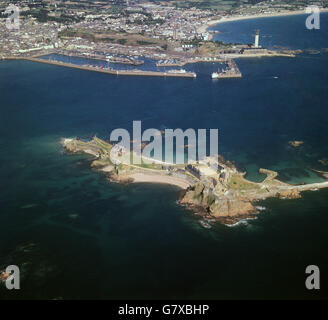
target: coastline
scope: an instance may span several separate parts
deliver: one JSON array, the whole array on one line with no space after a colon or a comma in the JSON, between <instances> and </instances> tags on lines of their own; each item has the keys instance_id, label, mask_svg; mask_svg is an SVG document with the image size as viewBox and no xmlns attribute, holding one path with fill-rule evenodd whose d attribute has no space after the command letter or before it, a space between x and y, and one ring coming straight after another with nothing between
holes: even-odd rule
<instances>
[{"instance_id":1,"label":"coastline","mask_svg":"<svg viewBox=\"0 0 328 320\"><path fill-rule=\"evenodd\" d=\"M244 178L245 173L239 172L233 164L220 156L212 157L207 157L204 163L190 165L183 168L163 162L157 164L153 163L151 167L145 167L131 163L123 163L123 159L130 159L133 154L129 151L118 151L109 143L96 137L87 142L77 139L62 139L61 143L68 154L83 153L94 155L94 159L91 164L92 168L105 172L110 181L124 184L135 183L150 183L171 184L185 190L178 203L192 209L197 208L197 212L201 212L208 217L224 224L234 224L241 220L254 217L259 211L254 204L258 201L269 198L292 199L297 199L301 197L300 192L328 188L328 181L317 183L294 185L287 184L277 179L278 172L262 168L258 171L268 176L261 182L255 183ZM217 163L222 170L206 174L211 163ZM197 174L197 170L202 170L204 174Z\"/></svg>"},{"instance_id":2,"label":"coastline","mask_svg":"<svg viewBox=\"0 0 328 320\"><path fill-rule=\"evenodd\" d=\"M249 15L241 16L239 15L227 17L227 18L223 17L219 19L215 20L212 20L208 22L204 25L200 27L199 27L198 31L202 33L207 31L210 27L227 22L230 22L242 20L256 19L263 18L275 17L286 16L308 14L303 10L297 10L295 11L286 11L274 13L270 13L253 15ZM328 8L322 8L324 9L320 9L320 13L327 12L328 12Z\"/></svg>"}]
</instances>

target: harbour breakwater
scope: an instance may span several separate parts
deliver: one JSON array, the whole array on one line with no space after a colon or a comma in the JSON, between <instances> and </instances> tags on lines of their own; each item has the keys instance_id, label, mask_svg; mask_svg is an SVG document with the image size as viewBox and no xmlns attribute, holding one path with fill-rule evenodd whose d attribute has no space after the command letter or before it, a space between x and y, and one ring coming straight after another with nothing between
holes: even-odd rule
<instances>
[{"instance_id":1,"label":"harbour breakwater","mask_svg":"<svg viewBox=\"0 0 328 320\"><path fill-rule=\"evenodd\" d=\"M235 72L225 73L219 73L217 77L217 79L232 78L242 78L242 75L240 71L239 70Z\"/></svg>"},{"instance_id":2,"label":"harbour breakwater","mask_svg":"<svg viewBox=\"0 0 328 320\"><path fill-rule=\"evenodd\" d=\"M65 67L72 68L89 71L105 73L113 75L134 76L146 76L169 77L177 77L192 78L196 78L196 73L190 72L185 71L181 72L177 70L165 72L150 71L138 70L139 69L131 70L116 70L109 68L93 67L85 65L79 65L57 61L47 60L34 57L6 57L5 60L23 60L54 65Z\"/></svg>"}]
</instances>

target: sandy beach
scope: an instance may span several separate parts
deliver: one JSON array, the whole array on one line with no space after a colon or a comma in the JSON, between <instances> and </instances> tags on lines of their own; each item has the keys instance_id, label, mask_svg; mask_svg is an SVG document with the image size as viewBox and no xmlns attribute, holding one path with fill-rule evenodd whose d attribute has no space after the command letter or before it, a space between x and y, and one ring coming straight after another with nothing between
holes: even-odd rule
<instances>
[{"instance_id":1,"label":"sandy beach","mask_svg":"<svg viewBox=\"0 0 328 320\"><path fill-rule=\"evenodd\" d=\"M189 182L183 179L176 177L164 175L156 175L140 173L136 173L128 176L133 179L134 179L133 183L156 183L169 184L177 186L181 188L182 189L186 189L190 186Z\"/></svg>"},{"instance_id":2,"label":"sandy beach","mask_svg":"<svg viewBox=\"0 0 328 320\"><path fill-rule=\"evenodd\" d=\"M199 27L198 31L202 33L202 32L206 32L208 28L221 23L236 21L241 20L253 19L271 17L287 16L292 15L296 15L305 14L310 15L305 12L305 10L299 10L295 11L286 11L274 13L270 13L257 15L246 15L242 16L238 15L235 16L223 17L219 19L210 21L203 25L203 26ZM324 8L326 9L320 9L320 13L327 12L328 12L328 8Z\"/></svg>"}]
</instances>

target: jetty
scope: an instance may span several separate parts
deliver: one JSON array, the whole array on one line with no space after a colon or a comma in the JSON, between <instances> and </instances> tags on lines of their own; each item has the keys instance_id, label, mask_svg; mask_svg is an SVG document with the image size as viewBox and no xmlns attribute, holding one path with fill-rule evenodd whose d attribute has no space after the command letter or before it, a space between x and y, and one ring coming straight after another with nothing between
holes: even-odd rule
<instances>
[{"instance_id":1,"label":"jetty","mask_svg":"<svg viewBox=\"0 0 328 320\"><path fill-rule=\"evenodd\" d=\"M233 73L220 73L217 78L221 79L226 78L242 78L242 74L240 72L237 72Z\"/></svg>"},{"instance_id":2,"label":"jetty","mask_svg":"<svg viewBox=\"0 0 328 320\"><path fill-rule=\"evenodd\" d=\"M242 74L239 69L237 65L234 60L230 59L225 62L226 66L226 69L221 71L218 68L218 71L213 73L212 74L212 79L232 78L242 78Z\"/></svg>"},{"instance_id":3,"label":"jetty","mask_svg":"<svg viewBox=\"0 0 328 320\"><path fill-rule=\"evenodd\" d=\"M293 186L289 186L288 189L291 190L295 189L301 192L306 191L315 190L319 189L328 188L328 181L324 182L322 182L309 184Z\"/></svg>"}]
</instances>

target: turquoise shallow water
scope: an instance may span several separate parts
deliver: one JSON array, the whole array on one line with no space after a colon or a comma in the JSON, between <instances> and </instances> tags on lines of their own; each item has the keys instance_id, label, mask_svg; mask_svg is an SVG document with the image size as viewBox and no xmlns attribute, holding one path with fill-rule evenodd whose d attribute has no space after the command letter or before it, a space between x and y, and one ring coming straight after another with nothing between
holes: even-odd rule
<instances>
[{"instance_id":1,"label":"turquoise shallow water","mask_svg":"<svg viewBox=\"0 0 328 320\"><path fill-rule=\"evenodd\" d=\"M217 68L217 64L200 64L187 67L198 72L197 79L181 79L118 77L29 62L9 61L0 63L0 152L1 156L0 267L10 264L20 265L22 270L22 290L13 293L0 288L0 298L65 299L91 298L114 299L137 298L327 298L327 283L328 262L326 251L328 240L327 232L328 190L304 193L303 198L296 200L267 200L260 204L267 208L257 219L233 228L216 224L209 230L202 228L196 215L176 205L180 190L170 186L144 184L123 186L107 182L104 176L89 169L90 157L77 155L71 156L64 154L59 143L61 138L76 136L90 139L94 134L107 139L111 130L119 127L131 129L133 120L142 120L143 128L220 128L220 153L247 170L249 179L259 180L263 177L256 172L261 167L277 170L281 179L291 183L321 181L309 168L328 169L317 161L328 157L327 136L327 122L328 75L327 70L328 54L322 53L315 55L304 53L296 58L238 59L238 64L245 77L236 80L212 81L209 74ZM300 39L292 35L300 28L298 16L273 20L281 26L293 22L288 34L265 25L272 20L262 21L260 27L294 47L302 48ZM318 292L305 291L305 267L316 263L322 271L322 289ZM322 28L315 37L321 44L313 44L313 48L327 48L326 29ZM235 41L234 35L249 26L247 20L231 24L234 31L229 41ZM305 145L298 149L289 148L288 140L303 140Z\"/></svg>"}]
</instances>

